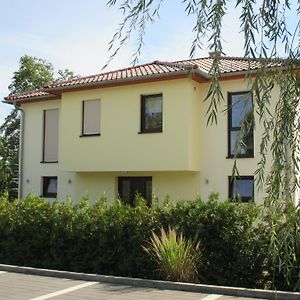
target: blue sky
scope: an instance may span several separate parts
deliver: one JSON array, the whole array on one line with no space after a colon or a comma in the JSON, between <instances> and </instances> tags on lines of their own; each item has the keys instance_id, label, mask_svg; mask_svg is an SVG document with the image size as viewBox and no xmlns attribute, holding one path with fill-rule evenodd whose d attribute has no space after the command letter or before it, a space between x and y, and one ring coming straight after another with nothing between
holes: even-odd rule
<instances>
[{"instance_id":1,"label":"blue sky","mask_svg":"<svg viewBox=\"0 0 300 300\"><path fill-rule=\"evenodd\" d=\"M68 68L76 73L84 76L101 72L101 68L109 59L108 44L112 36L121 20L121 12L116 8L110 8L106 6L106 0L0 0L0 100L9 93L8 88L14 71L18 70L20 56L26 54L44 59L52 63L56 70ZM149 26L147 30L145 43L140 60L141 63L150 62L156 60L176 60L188 58L192 36L191 30L194 22L184 14L184 7L181 0L165 0L161 13L161 18L155 23ZM243 56L243 39L239 31L238 18L239 12L236 10L225 18L223 28L224 52L231 56ZM135 41L131 40L109 66L107 70L126 67L130 64L135 47ZM0 103L0 125L3 121L4 117L10 112L11 106ZM204 44L204 50L198 51L197 56L205 56L208 52Z\"/></svg>"}]
</instances>

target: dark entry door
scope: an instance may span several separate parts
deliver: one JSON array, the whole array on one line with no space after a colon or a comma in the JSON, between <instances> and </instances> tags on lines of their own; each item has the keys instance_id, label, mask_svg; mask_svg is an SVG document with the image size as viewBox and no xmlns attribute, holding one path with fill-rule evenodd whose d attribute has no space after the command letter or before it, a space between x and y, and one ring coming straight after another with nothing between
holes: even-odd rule
<instances>
[{"instance_id":1,"label":"dark entry door","mask_svg":"<svg viewBox=\"0 0 300 300\"><path fill-rule=\"evenodd\" d=\"M119 197L125 202L132 205L134 204L134 201L137 194L141 196L145 199L146 199L149 205L151 203L152 193L152 177L118 177L118 189Z\"/></svg>"}]
</instances>

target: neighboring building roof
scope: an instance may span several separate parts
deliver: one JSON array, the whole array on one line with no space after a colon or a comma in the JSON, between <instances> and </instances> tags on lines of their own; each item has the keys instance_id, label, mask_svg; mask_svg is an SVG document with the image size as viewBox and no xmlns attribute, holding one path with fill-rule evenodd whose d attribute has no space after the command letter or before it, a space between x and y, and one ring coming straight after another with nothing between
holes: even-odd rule
<instances>
[{"instance_id":1,"label":"neighboring building roof","mask_svg":"<svg viewBox=\"0 0 300 300\"><path fill-rule=\"evenodd\" d=\"M162 79L186 77L189 74L194 74L198 76L195 80L202 80L204 82L210 80L213 60L213 56L204 58L193 59L171 62L167 62L155 61L151 63L139 65L123 69L116 70L89 76L83 77L78 77L71 80L60 82L56 82L45 86L41 89L36 91L19 94L11 95L4 98L4 102L9 103L39 100L57 99L62 91L74 90L80 88L96 87L104 85L134 83L143 80L157 80ZM221 56L219 67L221 76L232 76L249 71L255 71L262 67L262 63L258 60L236 57L231 57ZM264 64L267 68L277 67L281 65L280 61L271 60Z\"/></svg>"}]
</instances>

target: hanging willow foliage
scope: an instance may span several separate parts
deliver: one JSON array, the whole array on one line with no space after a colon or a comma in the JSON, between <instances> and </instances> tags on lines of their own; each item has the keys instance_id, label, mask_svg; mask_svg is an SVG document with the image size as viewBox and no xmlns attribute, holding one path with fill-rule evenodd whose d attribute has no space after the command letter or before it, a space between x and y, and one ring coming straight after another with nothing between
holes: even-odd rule
<instances>
[{"instance_id":1,"label":"hanging willow foliage","mask_svg":"<svg viewBox=\"0 0 300 300\"><path fill-rule=\"evenodd\" d=\"M300 45L299 41L300 33L300 19L291 30L287 25L287 15L293 11L299 18L300 12L300 1L260 0L237 0L235 8L231 8L227 0L181 0L187 16L194 18L195 25L191 30L194 35L189 56L193 57L197 49L202 48L204 37L210 52L215 53L211 69L211 84L206 101L209 101L208 124L217 123L218 110L224 99L219 82L220 73L219 62L222 51L222 34L223 17L232 9L239 8L241 12L239 18L241 30L244 36L244 56L249 59L249 67L252 59L261 62L261 68L248 76L249 88L253 97L254 110L258 117L257 121L263 128L260 144L260 154L261 158L256 173L256 184L267 191L267 197L265 201L265 217L273 233L270 245L270 252L279 272L283 275L287 283L291 283L291 276L300 276L300 243L299 214L296 209L294 199L295 191L298 185L300 132L299 112L300 68ZM163 0L110 0L106 3L110 6L118 6L123 13L124 18L108 46L112 54L109 61L115 57L121 48L130 38L133 33L137 33L137 48L133 55L133 64L137 63L144 41L146 25L157 20ZM267 153L271 153L270 169L266 173ZM272 92L274 88L280 88L279 98L274 99ZM294 288L300 290L300 279ZM242 130L247 130L247 124L242 124ZM233 172L238 172L235 162ZM272 68L267 66L272 61Z\"/></svg>"}]
</instances>

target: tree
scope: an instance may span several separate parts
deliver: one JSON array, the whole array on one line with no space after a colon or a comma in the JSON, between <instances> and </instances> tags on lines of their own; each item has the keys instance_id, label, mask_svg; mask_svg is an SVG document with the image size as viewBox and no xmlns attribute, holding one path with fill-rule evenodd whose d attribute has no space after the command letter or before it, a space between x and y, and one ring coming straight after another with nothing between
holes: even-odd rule
<instances>
[{"instance_id":1,"label":"tree","mask_svg":"<svg viewBox=\"0 0 300 300\"><path fill-rule=\"evenodd\" d=\"M10 199L15 199L18 195L18 161L20 129L20 117L17 110L15 108L6 118L4 122L0 127L0 195L7 192Z\"/></svg>"},{"instance_id":2,"label":"tree","mask_svg":"<svg viewBox=\"0 0 300 300\"><path fill-rule=\"evenodd\" d=\"M45 85L54 81L54 69L52 64L42 59L41 59L27 55L25 55L20 58L19 65L20 65L19 70L15 72L12 79L12 83L9 85L9 89L12 94L20 93L24 92L31 91L38 89Z\"/></svg>"},{"instance_id":3,"label":"tree","mask_svg":"<svg viewBox=\"0 0 300 300\"><path fill-rule=\"evenodd\" d=\"M6 192L8 195L9 199L15 199L18 195L18 172L19 166L18 162L20 130L20 115L17 109L13 109L11 113L6 118L0 129L0 136L1 140L0 149L0 195ZM19 62L20 66L18 70L13 74L12 82L9 86L10 94L15 94L38 89L46 84L54 81L53 70L52 64L44 60L26 55L21 57Z\"/></svg>"},{"instance_id":4,"label":"tree","mask_svg":"<svg viewBox=\"0 0 300 300\"><path fill-rule=\"evenodd\" d=\"M230 7L228 0L182 0L183 8L188 16L193 18L195 26L191 29L194 35L189 56L193 57L197 48L202 48L205 43L213 56L211 71L211 84L205 101L209 101L208 118L208 124L216 123L219 108L224 99L219 80L220 75L219 62L223 49L222 31L223 17L234 9L240 9L240 28L244 36L244 57L249 58L249 66L252 59L260 61L261 67L255 74L255 78L249 77L249 89L252 93L255 112L258 114L258 121L264 128L260 144L260 152L261 158L256 173L256 180L259 186L265 188L268 193L265 203L266 218L270 225L272 233L272 241L270 245L270 252L279 266L279 271L282 272L288 284L300 261L299 247L300 241L299 218L295 217L296 208L293 201L295 189L299 187L298 177L300 172L299 162L300 144L299 99L300 39L300 1L294 1L264 0L260 1L250 0L237 0L234 7ZM157 20L163 0L108 0L108 6L118 6L123 13L123 20L110 42L109 49L112 53L108 62L116 56L121 48L133 34L137 31L137 47L133 55L133 65L137 62L144 42L145 30L148 24ZM293 12L298 18L298 22L292 27L288 22L288 16ZM271 152L271 170L267 175L265 171L267 159L267 152ZM280 88L280 95L277 100L270 96L275 85ZM275 111L271 111L271 98L275 106ZM274 63L272 68L267 67L270 62ZM289 224L289 226L276 226L279 224ZM300 278L296 288L300 289ZM233 175L237 172L234 166ZM279 240L280 235L285 240Z\"/></svg>"},{"instance_id":5,"label":"tree","mask_svg":"<svg viewBox=\"0 0 300 300\"><path fill-rule=\"evenodd\" d=\"M0 127L0 195L7 193L10 200L18 197L18 175L19 165L18 161L19 151L20 123L20 115L17 109L13 109L11 113L6 118L4 122ZM19 68L13 75L12 82L9 86L10 94L16 94L39 89L45 85L55 81L53 65L45 60L27 55L20 57ZM67 69L58 71L58 81L73 79L74 73L71 71Z\"/></svg>"},{"instance_id":6,"label":"tree","mask_svg":"<svg viewBox=\"0 0 300 300\"><path fill-rule=\"evenodd\" d=\"M68 69L62 69L64 70L59 70L58 73L58 79L57 77L56 81L67 81L72 79L78 76L78 75L76 76L73 71L72 71Z\"/></svg>"}]
</instances>

